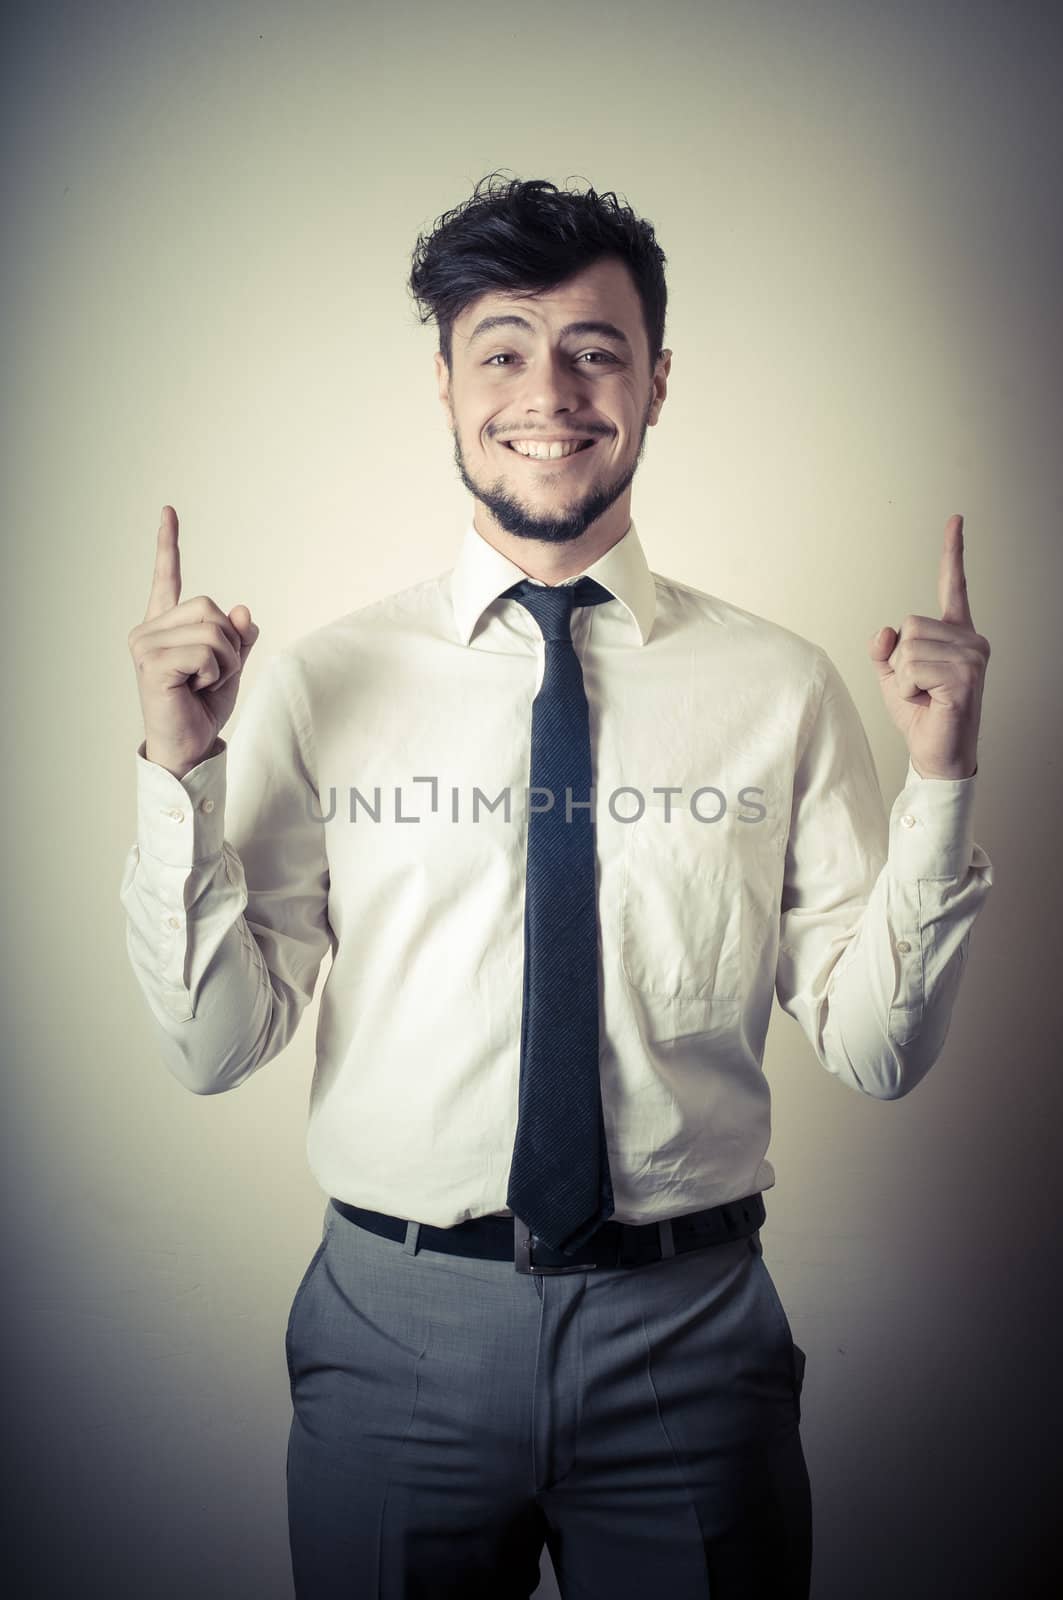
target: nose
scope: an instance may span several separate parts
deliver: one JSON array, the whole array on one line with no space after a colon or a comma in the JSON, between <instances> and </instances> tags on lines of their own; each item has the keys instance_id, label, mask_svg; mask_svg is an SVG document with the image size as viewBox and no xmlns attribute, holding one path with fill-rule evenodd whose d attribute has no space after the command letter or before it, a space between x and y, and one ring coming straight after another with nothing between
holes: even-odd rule
<instances>
[{"instance_id":1,"label":"nose","mask_svg":"<svg viewBox=\"0 0 1063 1600\"><path fill-rule=\"evenodd\" d=\"M522 400L525 413L530 416L540 413L547 419L557 414L579 409L585 394L586 380L573 366L568 355L558 350L537 357L527 368L518 407Z\"/></svg>"}]
</instances>

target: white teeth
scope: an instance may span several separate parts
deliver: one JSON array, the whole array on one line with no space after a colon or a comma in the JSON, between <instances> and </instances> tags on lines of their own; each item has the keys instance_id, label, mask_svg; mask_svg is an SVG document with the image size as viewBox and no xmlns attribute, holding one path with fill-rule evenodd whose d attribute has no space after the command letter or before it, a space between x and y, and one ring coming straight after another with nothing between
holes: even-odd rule
<instances>
[{"instance_id":1,"label":"white teeth","mask_svg":"<svg viewBox=\"0 0 1063 1600\"><path fill-rule=\"evenodd\" d=\"M558 442L547 444L527 441L511 442L511 448L523 455L535 457L539 459L557 459L573 454L582 447L585 441Z\"/></svg>"}]
</instances>

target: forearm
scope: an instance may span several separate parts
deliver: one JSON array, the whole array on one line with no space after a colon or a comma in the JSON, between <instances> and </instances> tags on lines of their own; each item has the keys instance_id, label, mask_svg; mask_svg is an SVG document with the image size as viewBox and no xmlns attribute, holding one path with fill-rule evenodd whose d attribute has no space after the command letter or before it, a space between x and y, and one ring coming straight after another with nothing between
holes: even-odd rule
<instances>
[{"instance_id":1,"label":"forearm","mask_svg":"<svg viewBox=\"0 0 1063 1600\"><path fill-rule=\"evenodd\" d=\"M971 930L994 881L987 853L973 840L973 789L970 781L922 780L912 766L890 813L888 858L874 885L858 927L829 974L818 1014L817 1052L824 1066L855 1088L879 1098L893 1099L909 1093L933 1066L944 1045L967 956Z\"/></svg>"},{"instance_id":2,"label":"forearm","mask_svg":"<svg viewBox=\"0 0 1063 1600\"><path fill-rule=\"evenodd\" d=\"M225 745L221 740L218 754L200 763L186 782L141 756L138 761L138 841L126 855L119 898L126 910L126 948L133 971L151 1014L164 1064L183 1085L196 1094L212 1094L234 1088L286 1047L311 992L315 973L292 972L294 944L271 944L272 972L257 939L271 941L271 929L260 928L258 938L247 917L248 895L241 857L224 837Z\"/></svg>"}]
</instances>

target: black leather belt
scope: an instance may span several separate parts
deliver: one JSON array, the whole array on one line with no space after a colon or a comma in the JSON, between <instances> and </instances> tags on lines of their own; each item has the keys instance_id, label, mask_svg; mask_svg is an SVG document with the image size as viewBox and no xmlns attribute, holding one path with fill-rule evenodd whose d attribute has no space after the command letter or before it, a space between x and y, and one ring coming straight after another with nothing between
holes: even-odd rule
<instances>
[{"instance_id":1,"label":"black leather belt","mask_svg":"<svg viewBox=\"0 0 1063 1600\"><path fill-rule=\"evenodd\" d=\"M417 1247L477 1258L513 1261L517 1272L549 1275L607 1267L643 1265L673 1255L750 1236L762 1226L767 1215L761 1192L711 1208L658 1222L635 1224L607 1221L577 1250L569 1255L549 1248L517 1217L488 1215L445 1228L421 1223ZM330 1204L352 1223L383 1237L404 1242L408 1220L369 1210L332 1197Z\"/></svg>"}]
</instances>

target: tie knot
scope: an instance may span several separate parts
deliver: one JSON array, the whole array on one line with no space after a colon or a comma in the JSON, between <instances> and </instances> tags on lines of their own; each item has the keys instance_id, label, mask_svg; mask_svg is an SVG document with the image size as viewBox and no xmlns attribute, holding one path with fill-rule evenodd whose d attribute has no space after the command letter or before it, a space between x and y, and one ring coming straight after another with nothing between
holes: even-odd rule
<instances>
[{"instance_id":1,"label":"tie knot","mask_svg":"<svg viewBox=\"0 0 1063 1600\"><path fill-rule=\"evenodd\" d=\"M571 618L574 607L602 604L615 598L611 592L592 578L584 576L577 583L554 586L541 586L524 579L502 592L504 596L514 598L530 612L538 624L545 639L571 639Z\"/></svg>"}]
</instances>

